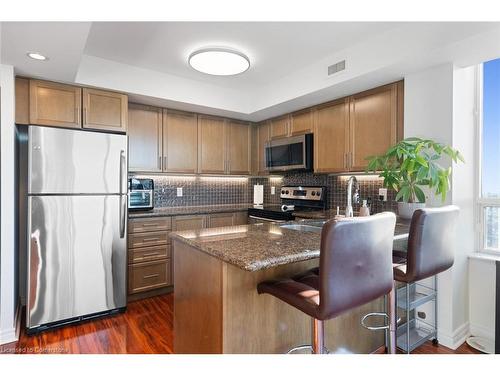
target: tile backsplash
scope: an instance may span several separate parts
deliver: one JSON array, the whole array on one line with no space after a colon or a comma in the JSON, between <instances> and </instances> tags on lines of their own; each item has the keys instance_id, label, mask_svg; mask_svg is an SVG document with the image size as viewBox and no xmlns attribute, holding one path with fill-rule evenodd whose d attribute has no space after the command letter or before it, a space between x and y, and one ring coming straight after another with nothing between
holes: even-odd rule
<instances>
[{"instance_id":1,"label":"tile backsplash","mask_svg":"<svg viewBox=\"0 0 500 375\"><path fill-rule=\"evenodd\" d=\"M349 176L291 172L280 177L215 177L193 176L147 176L153 179L155 184L154 199L155 207L187 206L248 203L253 203L253 185L258 184L264 185L264 203L281 203L279 196L281 186L288 185L321 186L327 186L327 208L335 208L339 206L342 210L346 205L346 190ZM392 211L397 212L397 205L394 201L395 193L389 190L387 203L378 201L378 190L382 185L382 180L375 176L357 176L360 189L360 200L371 198L371 212ZM183 188L182 197L177 197L177 188ZM275 187L275 194L271 195L271 187ZM360 205L355 205L354 210L358 209Z\"/></svg>"}]
</instances>

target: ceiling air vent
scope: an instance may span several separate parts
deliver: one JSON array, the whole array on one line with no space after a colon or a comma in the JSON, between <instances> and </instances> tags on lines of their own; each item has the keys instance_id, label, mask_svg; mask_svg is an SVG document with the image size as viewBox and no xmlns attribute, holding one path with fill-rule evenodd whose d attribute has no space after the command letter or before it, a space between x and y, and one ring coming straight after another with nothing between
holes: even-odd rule
<instances>
[{"instance_id":1,"label":"ceiling air vent","mask_svg":"<svg viewBox=\"0 0 500 375\"><path fill-rule=\"evenodd\" d=\"M345 70L345 60L343 60L335 64L328 66L328 75L331 75L340 71Z\"/></svg>"}]
</instances>

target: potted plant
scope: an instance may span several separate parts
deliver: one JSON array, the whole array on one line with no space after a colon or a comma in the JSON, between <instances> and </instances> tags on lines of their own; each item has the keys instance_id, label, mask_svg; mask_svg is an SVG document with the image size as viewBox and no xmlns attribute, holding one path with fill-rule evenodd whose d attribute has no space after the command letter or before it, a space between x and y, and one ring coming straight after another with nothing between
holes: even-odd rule
<instances>
[{"instance_id":1,"label":"potted plant","mask_svg":"<svg viewBox=\"0 0 500 375\"><path fill-rule=\"evenodd\" d=\"M445 168L438 164L439 160L443 157L449 157L454 163L464 162L463 156L456 150L449 146L427 139L413 137L405 139L388 149L384 155L369 157L368 172L380 171L379 176L384 179L383 186L396 190L397 194L395 199L398 203L398 212L401 217L408 219L412 217L414 211L419 208L425 207L425 194L421 187L427 187L437 195L440 195L443 202L445 201L450 184L451 167Z\"/></svg>"}]
</instances>

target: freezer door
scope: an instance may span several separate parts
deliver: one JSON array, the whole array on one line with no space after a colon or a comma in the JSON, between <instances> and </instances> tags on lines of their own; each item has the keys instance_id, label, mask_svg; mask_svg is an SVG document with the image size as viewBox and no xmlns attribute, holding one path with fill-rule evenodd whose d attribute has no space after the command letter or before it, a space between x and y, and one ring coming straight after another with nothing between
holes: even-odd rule
<instances>
[{"instance_id":1,"label":"freezer door","mask_svg":"<svg viewBox=\"0 0 500 375\"><path fill-rule=\"evenodd\" d=\"M30 126L29 131L28 164L28 178L29 194L118 194L127 192L127 136L121 135L53 128Z\"/></svg>"},{"instance_id":2,"label":"freezer door","mask_svg":"<svg viewBox=\"0 0 500 375\"><path fill-rule=\"evenodd\" d=\"M110 195L108 196L33 196L28 198L28 254L27 327L32 328L48 323L126 306L126 221L127 199L126 195Z\"/></svg>"}]
</instances>

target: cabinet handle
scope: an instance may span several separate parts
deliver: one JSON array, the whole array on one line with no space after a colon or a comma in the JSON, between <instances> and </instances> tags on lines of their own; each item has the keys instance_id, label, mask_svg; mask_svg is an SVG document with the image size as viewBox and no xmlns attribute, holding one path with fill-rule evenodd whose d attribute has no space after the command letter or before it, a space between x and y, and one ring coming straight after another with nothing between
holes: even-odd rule
<instances>
[{"instance_id":1,"label":"cabinet handle","mask_svg":"<svg viewBox=\"0 0 500 375\"><path fill-rule=\"evenodd\" d=\"M160 224L154 223L143 223L142 226L145 227L155 227L159 225Z\"/></svg>"},{"instance_id":2,"label":"cabinet handle","mask_svg":"<svg viewBox=\"0 0 500 375\"><path fill-rule=\"evenodd\" d=\"M158 164L157 166L160 171L162 168L162 167L161 163L162 159L160 155L158 158Z\"/></svg>"},{"instance_id":3,"label":"cabinet handle","mask_svg":"<svg viewBox=\"0 0 500 375\"><path fill-rule=\"evenodd\" d=\"M144 237L143 242L145 242L159 241L161 239L158 237L154 237L156 238L145 238Z\"/></svg>"},{"instance_id":4,"label":"cabinet handle","mask_svg":"<svg viewBox=\"0 0 500 375\"><path fill-rule=\"evenodd\" d=\"M166 170L167 168L167 158L165 155L163 158L163 169Z\"/></svg>"},{"instance_id":5,"label":"cabinet handle","mask_svg":"<svg viewBox=\"0 0 500 375\"><path fill-rule=\"evenodd\" d=\"M159 255L159 252L156 252L152 253L144 254L143 257L149 257L157 255Z\"/></svg>"},{"instance_id":6,"label":"cabinet handle","mask_svg":"<svg viewBox=\"0 0 500 375\"><path fill-rule=\"evenodd\" d=\"M349 169L351 169L353 164L353 155L351 151L349 154Z\"/></svg>"},{"instance_id":7,"label":"cabinet handle","mask_svg":"<svg viewBox=\"0 0 500 375\"><path fill-rule=\"evenodd\" d=\"M158 277L160 275L157 273L155 274L154 274L143 276L143 279L146 279Z\"/></svg>"},{"instance_id":8,"label":"cabinet handle","mask_svg":"<svg viewBox=\"0 0 500 375\"><path fill-rule=\"evenodd\" d=\"M85 124L89 123L87 121L87 107L84 107L84 124Z\"/></svg>"}]
</instances>

